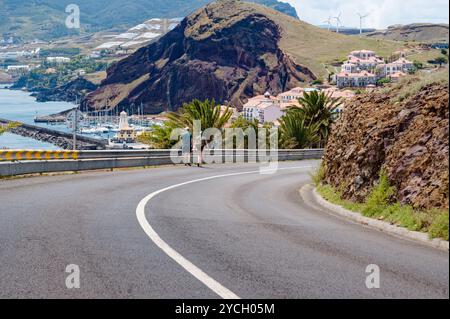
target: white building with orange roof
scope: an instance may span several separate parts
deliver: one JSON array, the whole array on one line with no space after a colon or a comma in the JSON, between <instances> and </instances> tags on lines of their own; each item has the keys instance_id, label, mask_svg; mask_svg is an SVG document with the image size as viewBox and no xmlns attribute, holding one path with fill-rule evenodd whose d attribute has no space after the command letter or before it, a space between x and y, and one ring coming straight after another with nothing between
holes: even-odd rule
<instances>
[{"instance_id":1,"label":"white building with orange roof","mask_svg":"<svg viewBox=\"0 0 450 319\"><path fill-rule=\"evenodd\" d=\"M250 121L257 120L262 123L274 122L284 115L283 111L281 109L280 100L276 97L272 96L268 91L263 95L257 96L251 99L243 106L243 110L242 114L244 118Z\"/></svg>"},{"instance_id":2,"label":"white building with orange roof","mask_svg":"<svg viewBox=\"0 0 450 319\"><path fill-rule=\"evenodd\" d=\"M290 103L296 101L300 98L302 98L304 93L305 89L300 87L296 87L296 88L290 90L282 93L277 96L281 103Z\"/></svg>"},{"instance_id":3,"label":"white building with orange roof","mask_svg":"<svg viewBox=\"0 0 450 319\"><path fill-rule=\"evenodd\" d=\"M400 72L405 73L412 72L415 68L414 63L402 57L394 62L385 64L385 63L378 65L376 69L379 77L390 77L390 75L395 74Z\"/></svg>"},{"instance_id":4,"label":"white building with orange roof","mask_svg":"<svg viewBox=\"0 0 450 319\"><path fill-rule=\"evenodd\" d=\"M375 85L377 82L377 76L374 74L367 71L363 71L358 73L340 72L335 76L336 84L338 88L351 87L365 87L369 85Z\"/></svg>"}]
</instances>

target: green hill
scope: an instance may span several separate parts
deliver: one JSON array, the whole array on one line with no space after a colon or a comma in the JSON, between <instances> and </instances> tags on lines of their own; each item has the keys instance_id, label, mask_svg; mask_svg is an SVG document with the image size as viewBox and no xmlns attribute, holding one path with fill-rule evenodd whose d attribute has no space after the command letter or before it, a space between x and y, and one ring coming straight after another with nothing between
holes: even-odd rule
<instances>
[{"instance_id":1,"label":"green hill","mask_svg":"<svg viewBox=\"0 0 450 319\"><path fill-rule=\"evenodd\" d=\"M65 27L65 20L67 16L65 9L68 4L75 3L80 7L82 32L89 32L105 30L113 28L126 28L151 18L167 18L184 17L211 1L207 0L135 0L131 1L121 0L79 0L75 2L71 0L0 0L0 35L11 35L25 40L37 38L47 40L78 33ZM275 0L251 0L249 1L260 3L297 18L296 10L288 4L279 2Z\"/></svg>"}]
</instances>

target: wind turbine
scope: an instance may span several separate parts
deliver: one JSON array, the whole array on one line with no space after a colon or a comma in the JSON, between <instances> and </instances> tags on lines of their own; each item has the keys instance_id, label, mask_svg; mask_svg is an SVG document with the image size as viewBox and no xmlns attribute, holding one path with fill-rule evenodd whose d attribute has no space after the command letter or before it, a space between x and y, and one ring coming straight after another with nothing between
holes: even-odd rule
<instances>
[{"instance_id":1,"label":"wind turbine","mask_svg":"<svg viewBox=\"0 0 450 319\"><path fill-rule=\"evenodd\" d=\"M358 15L360 19L360 36L362 33L363 22L364 18L365 18L370 15L369 14L369 13L364 15L360 13L358 13Z\"/></svg>"},{"instance_id":2,"label":"wind turbine","mask_svg":"<svg viewBox=\"0 0 450 319\"><path fill-rule=\"evenodd\" d=\"M330 15L329 18L327 20L323 21L323 23L327 23L327 30L330 31L332 23L332 18Z\"/></svg>"},{"instance_id":3,"label":"wind turbine","mask_svg":"<svg viewBox=\"0 0 450 319\"><path fill-rule=\"evenodd\" d=\"M339 28L341 24L341 20L340 20L342 13L339 13L339 15L333 18L336 20L336 32L339 33Z\"/></svg>"}]
</instances>

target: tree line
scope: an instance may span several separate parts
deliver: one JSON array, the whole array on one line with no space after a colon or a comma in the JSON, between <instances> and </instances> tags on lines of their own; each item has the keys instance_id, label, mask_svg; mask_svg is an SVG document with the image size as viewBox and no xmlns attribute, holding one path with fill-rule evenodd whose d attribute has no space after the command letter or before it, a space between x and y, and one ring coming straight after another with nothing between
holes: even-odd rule
<instances>
[{"instance_id":1,"label":"tree line","mask_svg":"<svg viewBox=\"0 0 450 319\"><path fill-rule=\"evenodd\" d=\"M292 106L287 109L279 121L278 132L279 148L290 149L320 148L325 146L333 124L339 116L339 108L342 104L342 99L332 98L331 94L315 91L305 92L303 97L298 100L300 106ZM142 134L139 138L140 142L147 144L156 149L170 149L179 141L171 139L171 134L174 129L184 129L192 133L194 121L200 121L202 130L209 128L215 128L222 130L226 127L243 129L244 131L250 128L254 129L257 135L259 130L269 130L274 127L274 123L267 123L261 124L257 119L250 121L241 116L232 120L233 110L229 107L223 108L214 101L208 99L204 101L196 100L184 104L177 112L168 112L167 119L163 124L153 125L149 131ZM206 144L212 141L202 141Z\"/></svg>"}]
</instances>

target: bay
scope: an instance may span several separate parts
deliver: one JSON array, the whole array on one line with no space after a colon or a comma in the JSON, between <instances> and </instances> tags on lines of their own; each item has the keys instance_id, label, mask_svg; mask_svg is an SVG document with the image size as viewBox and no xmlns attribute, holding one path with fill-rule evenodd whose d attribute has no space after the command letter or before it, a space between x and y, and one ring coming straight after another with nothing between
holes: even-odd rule
<instances>
[{"instance_id":1,"label":"bay","mask_svg":"<svg viewBox=\"0 0 450 319\"><path fill-rule=\"evenodd\" d=\"M40 116L52 114L67 110L74 107L74 104L63 102L53 102L39 103L27 92L16 90L10 90L4 87L0 89L0 118L16 121L19 121L28 124L37 125L63 131L69 131L65 124L50 125L43 123L35 124L34 121L35 116ZM48 143L42 142L12 134L7 133L0 137L0 149L4 148L15 149L57 149L59 148Z\"/></svg>"}]
</instances>

